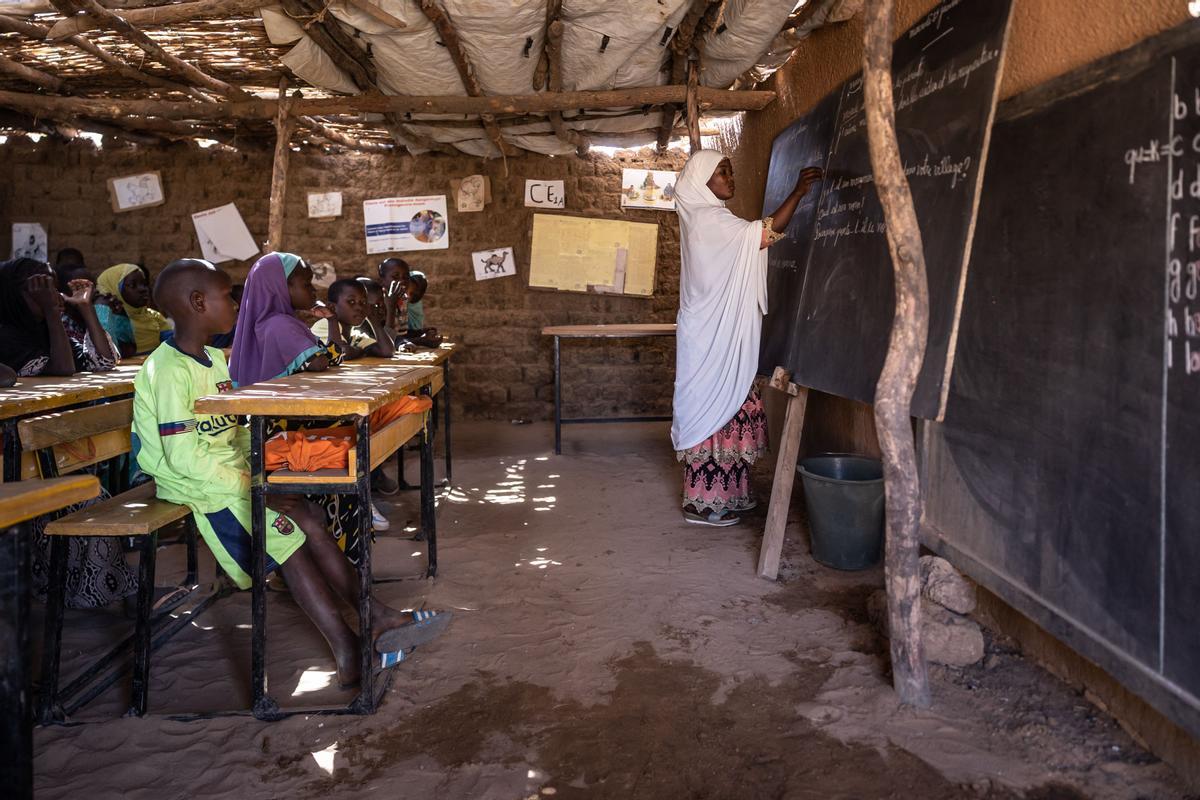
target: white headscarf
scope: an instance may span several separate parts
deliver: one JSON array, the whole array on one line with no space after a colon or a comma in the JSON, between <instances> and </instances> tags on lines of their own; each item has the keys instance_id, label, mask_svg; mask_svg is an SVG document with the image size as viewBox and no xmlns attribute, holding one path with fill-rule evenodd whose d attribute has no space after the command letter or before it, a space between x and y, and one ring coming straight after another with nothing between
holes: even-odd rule
<instances>
[{"instance_id":1,"label":"white headscarf","mask_svg":"<svg viewBox=\"0 0 1200 800\"><path fill-rule=\"evenodd\" d=\"M691 448L712 436L733 418L748 396L757 370L762 319L767 310L767 253L761 247L762 221L746 221L731 213L706 185L724 157L719 151L701 150L692 155L680 175L674 192L681 230L681 271L672 439L676 451Z\"/></svg>"}]
</instances>

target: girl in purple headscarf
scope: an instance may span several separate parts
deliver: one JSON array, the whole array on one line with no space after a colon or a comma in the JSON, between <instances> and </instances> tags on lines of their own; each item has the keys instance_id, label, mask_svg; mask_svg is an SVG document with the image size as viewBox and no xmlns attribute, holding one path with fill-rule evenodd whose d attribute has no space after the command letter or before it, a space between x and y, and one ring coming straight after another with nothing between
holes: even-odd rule
<instances>
[{"instance_id":1,"label":"girl in purple headscarf","mask_svg":"<svg viewBox=\"0 0 1200 800\"><path fill-rule=\"evenodd\" d=\"M339 354L319 341L302 321L296 317L295 311L315 309L316 293L312 283L313 273L300 257L293 254L272 252L260 258L251 269L245 283L230 362L231 377L237 386L245 386L306 370L321 371L341 359Z\"/></svg>"}]
</instances>

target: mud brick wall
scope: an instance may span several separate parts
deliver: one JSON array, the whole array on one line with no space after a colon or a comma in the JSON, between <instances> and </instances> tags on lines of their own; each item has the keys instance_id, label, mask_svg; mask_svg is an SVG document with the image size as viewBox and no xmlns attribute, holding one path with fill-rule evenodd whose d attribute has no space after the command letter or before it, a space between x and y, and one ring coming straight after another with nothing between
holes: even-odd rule
<instances>
[{"instance_id":1,"label":"mud brick wall","mask_svg":"<svg viewBox=\"0 0 1200 800\"><path fill-rule=\"evenodd\" d=\"M430 278L425 302L427 322L465 347L454 363L454 402L460 413L477 418L549 420L553 412L552 341L539 334L546 325L674 321L678 303L679 241L677 216L672 212L620 211L618 194L622 166L680 170L685 156L673 151L659 158L649 150L579 158L531 156L486 162L469 156L325 154L305 150L291 154L284 246L312 261L332 262L340 277L371 273L382 256L365 254L362 201L391 196L446 194L450 205L450 249L401 254ZM0 150L0 253L10 253L11 222L40 222L48 230L50 253L67 246L80 248L95 271L119 262L144 262L154 273L174 258L201 254L189 214L234 201L256 240L265 241L271 165L270 152L233 153L180 144L155 149L108 143L100 150L87 141L61 142L13 137ZM528 278L532 210L523 205L525 178L563 179L569 212L659 224L657 283L652 299L531 291ZM575 416L669 414L673 381L674 339L664 338L563 344L565 413ZM167 200L162 206L117 214L111 211L107 179L148 170L160 171ZM457 213L450 198L450 179L478 173L491 176L493 201L480 213ZM476 282L470 262L471 252L512 245L518 265L518 276ZM344 216L330 221L307 219L308 191L342 191ZM243 280L251 261L221 264L238 281Z\"/></svg>"}]
</instances>

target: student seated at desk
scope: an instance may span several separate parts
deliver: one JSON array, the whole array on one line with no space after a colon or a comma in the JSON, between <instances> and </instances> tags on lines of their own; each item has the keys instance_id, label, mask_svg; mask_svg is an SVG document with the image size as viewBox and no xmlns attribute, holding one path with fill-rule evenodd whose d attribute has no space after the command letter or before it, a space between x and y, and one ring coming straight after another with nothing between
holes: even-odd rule
<instances>
[{"instance_id":1,"label":"student seated at desk","mask_svg":"<svg viewBox=\"0 0 1200 800\"><path fill-rule=\"evenodd\" d=\"M228 276L206 262L187 258L167 265L154 285L157 303L176 323L175 337L159 346L146 361L135 381L133 430L136 458L141 469L155 478L159 498L191 508L196 525L223 570L243 589L251 587L250 539L251 515L248 431L232 416L196 415L192 410L196 398L231 390L230 374L221 351L205 345L213 336L232 329L237 313ZM341 617L341 603L357 607L359 583L351 565L326 531L325 516L319 507L296 495L266 495L266 571L281 570L294 599L322 633L333 653L341 686L358 684L360 663L357 636ZM404 614L374 600L371 623L379 633L374 644L384 667L397 663L415 646L431 639L446 627L450 614Z\"/></svg>"},{"instance_id":2,"label":"student seated at desk","mask_svg":"<svg viewBox=\"0 0 1200 800\"><path fill-rule=\"evenodd\" d=\"M384 294L386 312L385 326L393 332L397 342L406 337L408 316L407 307L407 293L410 268L407 262L400 258L392 257L385 260L378 265L381 286Z\"/></svg>"},{"instance_id":3,"label":"student seated at desk","mask_svg":"<svg viewBox=\"0 0 1200 800\"><path fill-rule=\"evenodd\" d=\"M426 328L423 306L423 299L427 291L428 283L426 276L420 271L412 270L406 285L407 307L407 339L418 347L424 347L428 348L437 347L441 344L441 338L438 334L436 328Z\"/></svg>"},{"instance_id":4,"label":"student seated at desk","mask_svg":"<svg viewBox=\"0 0 1200 800\"><path fill-rule=\"evenodd\" d=\"M48 263L20 257L0 264L0 361L19 376L69 376L92 365L87 353L71 339L63 322L63 310L67 307L82 310L91 307L92 299L91 289L76 285L69 297L60 294Z\"/></svg>"},{"instance_id":5,"label":"student seated at desk","mask_svg":"<svg viewBox=\"0 0 1200 800\"><path fill-rule=\"evenodd\" d=\"M230 370L235 384L240 387L304 371L324 371L344 358L343 344L322 342L296 315L296 311L312 309L317 301L312 270L296 254L270 253L257 260L247 276L231 360ZM358 563L362 533L358 530L356 498L340 495L313 496L325 509L334 533L353 563ZM317 436L313 428L345 427L338 421L310 425L306 431L297 431L294 426L280 438L267 442L269 454L272 448L294 448L290 454L276 452L276 457L296 471L310 471L313 466L296 460L305 448L299 438ZM371 416L371 425L377 429L405 413L423 413L433 405L429 397L408 397L377 410ZM373 528L381 531L390 528L388 520L372 505L371 514ZM343 454L339 466L347 465Z\"/></svg>"},{"instance_id":6,"label":"student seated at desk","mask_svg":"<svg viewBox=\"0 0 1200 800\"><path fill-rule=\"evenodd\" d=\"M398 333L388 325L388 310L389 302L380 283L368 277L360 276L355 279L364 287L367 297L367 317L360 326L367 335L378 341L387 340L393 347L394 351L408 351L412 349L409 344L400 339Z\"/></svg>"},{"instance_id":7,"label":"student seated at desk","mask_svg":"<svg viewBox=\"0 0 1200 800\"><path fill-rule=\"evenodd\" d=\"M95 281L86 265L81 262L68 262L54 267L58 289L64 298L80 293L89 301L76 304L65 304L62 319L76 354L76 365L79 371L101 372L111 370L119 361L119 348L106 331L100 321L96 306L102 304L100 295L95 286ZM59 253L59 260L63 260L63 252Z\"/></svg>"},{"instance_id":8,"label":"student seated at desk","mask_svg":"<svg viewBox=\"0 0 1200 800\"><path fill-rule=\"evenodd\" d=\"M101 322L118 345L122 356L147 353L155 349L171 327L169 320L158 311L150 307L150 290L144 269L135 264L126 263L116 265L102 272L99 277L98 286L101 292L120 301L120 307L112 306L109 313L101 313Z\"/></svg>"},{"instance_id":9,"label":"student seated at desk","mask_svg":"<svg viewBox=\"0 0 1200 800\"><path fill-rule=\"evenodd\" d=\"M316 337L330 345L339 345L345 350L344 360L350 360L365 356L389 358L395 353L392 341L387 335L370 335L365 325L368 314L368 297L366 289L357 279L349 278L336 280L329 286L327 294L329 307L315 307L312 312L319 318L311 329Z\"/></svg>"}]
</instances>

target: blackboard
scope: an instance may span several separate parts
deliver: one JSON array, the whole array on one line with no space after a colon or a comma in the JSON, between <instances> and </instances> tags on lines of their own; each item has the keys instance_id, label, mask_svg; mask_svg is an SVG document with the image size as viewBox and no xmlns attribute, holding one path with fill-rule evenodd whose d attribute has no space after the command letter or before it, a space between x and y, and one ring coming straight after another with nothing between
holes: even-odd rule
<instances>
[{"instance_id":1,"label":"blackboard","mask_svg":"<svg viewBox=\"0 0 1200 800\"><path fill-rule=\"evenodd\" d=\"M964 306L946 421L924 424L921 439L926 541L1127 685L1191 732L1200 736L1200 457L1200 153L1200 24L1190 23L1003 105L995 125Z\"/></svg>"},{"instance_id":2,"label":"blackboard","mask_svg":"<svg viewBox=\"0 0 1200 800\"><path fill-rule=\"evenodd\" d=\"M897 134L924 240L930 295L930 332L924 366L913 400L913 414L928 418L942 417L975 213L1006 42L1012 0L945 0L895 41L893 57ZM887 349L894 307L892 269L882 211L875 191L869 157L861 75L846 82L837 93L837 108L825 180L821 183L801 296L771 297L772 314L794 314L786 350L793 383L871 403ZM773 355L781 351L774 335L782 326L778 319L765 325L764 350Z\"/></svg>"},{"instance_id":3,"label":"blackboard","mask_svg":"<svg viewBox=\"0 0 1200 800\"><path fill-rule=\"evenodd\" d=\"M786 230L787 237L768 249L768 313L764 319L760 351L759 372L769 376L775 368L792 362L796 320L811 244L818 197L819 184L803 198ZM825 167L840 96L836 93L827 96L808 113L794 122L778 135L773 142L764 200L764 214L769 214L783 202L794 188L802 169L809 166Z\"/></svg>"}]
</instances>

